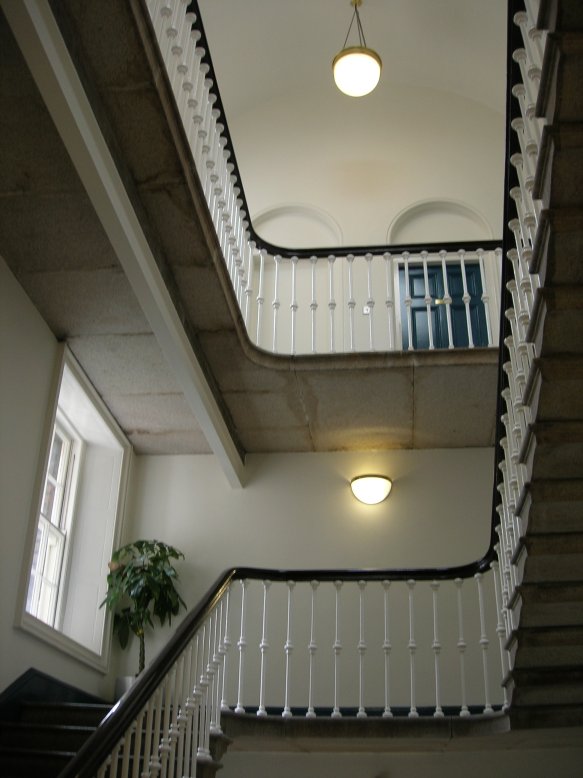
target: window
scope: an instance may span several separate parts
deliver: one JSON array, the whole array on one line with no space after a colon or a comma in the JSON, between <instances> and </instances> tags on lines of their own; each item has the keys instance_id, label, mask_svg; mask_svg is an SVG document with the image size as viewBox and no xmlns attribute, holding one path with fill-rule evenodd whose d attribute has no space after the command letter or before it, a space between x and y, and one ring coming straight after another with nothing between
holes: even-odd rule
<instances>
[{"instance_id":1,"label":"window","mask_svg":"<svg viewBox=\"0 0 583 778\"><path fill-rule=\"evenodd\" d=\"M78 470L77 465L82 445L81 439L74 432L66 433L63 415L58 413L57 420L53 431L47 471L44 482L27 597L26 611L52 627L56 624L59 602L59 595L64 577L64 565L67 540L72 521Z\"/></svg>"},{"instance_id":2,"label":"window","mask_svg":"<svg viewBox=\"0 0 583 778\"><path fill-rule=\"evenodd\" d=\"M47 441L47 453L43 467L31 534L30 556L26 566L26 581L21 626L92 665L105 670L109 643L105 639L108 614L100 606L106 591L107 562L118 539L124 504L130 446L105 407L70 354L65 352L55 404L54 419Z\"/></svg>"}]
</instances>

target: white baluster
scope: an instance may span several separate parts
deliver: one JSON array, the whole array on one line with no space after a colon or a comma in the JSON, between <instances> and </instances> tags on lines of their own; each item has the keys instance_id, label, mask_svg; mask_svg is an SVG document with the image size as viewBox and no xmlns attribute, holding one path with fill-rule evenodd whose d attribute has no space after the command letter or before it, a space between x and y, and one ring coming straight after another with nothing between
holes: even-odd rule
<instances>
[{"instance_id":1,"label":"white baluster","mask_svg":"<svg viewBox=\"0 0 583 778\"><path fill-rule=\"evenodd\" d=\"M219 697L221 688L219 674L220 665L219 644L221 639L220 632L222 625L222 601L221 608L215 607L213 615L212 651L209 657L209 668L208 670L211 682L209 703L210 707L210 732L213 734L221 734Z\"/></svg>"},{"instance_id":2,"label":"white baluster","mask_svg":"<svg viewBox=\"0 0 583 778\"><path fill-rule=\"evenodd\" d=\"M311 301L310 305L311 317L311 350L314 355L317 351L316 326L316 317L318 305L317 298L316 275L316 268L318 257L313 255L310 259L311 265Z\"/></svg>"},{"instance_id":3,"label":"white baluster","mask_svg":"<svg viewBox=\"0 0 583 778\"><path fill-rule=\"evenodd\" d=\"M394 281L392 256L390 252L385 252L383 256L385 263L386 291L386 297L385 304L387 312L388 342L388 350L395 350L395 321L394 298Z\"/></svg>"},{"instance_id":4,"label":"white baluster","mask_svg":"<svg viewBox=\"0 0 583 778\"><path fill-rule=\"evenodd\" d=\"M432 590L433 618L434 635L433 636L432 649L434 653L435 696L436 702L434 717L439 718L444 716L440 701L440 673L439 660L441 649L441 644L438 635L438 609L437 598L440 585L439 582L434 580L430 585Z\"/></svg>"},{"instance_id":5,"label":"white baluster","mask_svg":"<svg viewBox=\"0 0 583 778\"><path fill-rule=\"evenodd\" d=\"M465 250L458 250L463 288L463 295L462 299L464 303L465 308L468 339L468 348L474 348L474 344L473 337L471 320L470 303L471 298L468 292L465 265Z\"/></svg>"},{"instance_id":6,"label":"white baluster","mask_svg":"<svg viewBox=\"0 0 583 778\"><path fill-rule=\"evenodd\" d=\"M364 665L367 646L365 639L364 606L364 595L367 583L362 580L358 582L359 592L359 640L357 648L359 657L359 708L356 717L363 718L367 716L364 704Z\"/></svg>"},{"instance_id":7,"label":"white baluster","mask_svg":"<svg viewBox=\"0 0 583 778\"><path fill-rule=\"evenodd\" d=\"M259 704L257 716L261 717L267 715L265 704L265 675L267 660L267 652L269 648L269 644L267 640L267 627L268 605L268 592L272 582L266 579L263 583L263 602L262 625L262 638L259 646L261 655L260 676L260 683Z\"/></svg>"},{"instance_id":8,"label":"white baluster","mask_svg":"<svg viewBox=\"0 0 583 778\"><path fill-rule=\"evenodd\" d=\"M296 293L296 275L298 259L297 255L291 258L292 266L292 287L290 308L291 312L291 354L295 356L296 350L296 316L298 308L298 303Z\"/></svg>"},{"instance_id":9,"label":"white baluster","mask_svg":"<svg viewBox=\"0 0 583 778\"><path fill-rule=\"evenodd\" d=\"M408 580L407 584L409 591L409 640L408 645L410 661L410 704L409 717L415 718L419 715L415 704L416 696L416 678L415 657L417 645L416 644L414 630L414 588L417 583L413 580Z\"/></svg>"},{"instance_id":10,"label":"white baluster","mask_svg":"<svg viewBox=\"0 0 583 778\"><path fill-rule=\"evenodd\" d=\"M163 699L164 713L159 749L161 760L161 774L162 778L166 778L168 767L168 759L170 752L170 723L172 695L172 690L174 683L174 677L176 670L175 664L166 677L164 683ZM124 760L126 754L124 748Z\"/></svg>"},{"instance_id":11,"label":"white baluster","mask_svg":"<svg viewBox=\"0 0 583 778\"><path fill-rule=\"evenodd\" d=\"M373 295L372 266L373 255L369 252L364 256L367 263L367 289L368 293L367 304L369 311L368 317L369 323L369 347L370 351L375 351L374 336L374 311L375 301Z\"/></svg>"},{"instance_id":12,"label":"white baluster","mask_svg":"<svg viewBox=\"0 0 583 778\"><path fill-rule=\"evenodd\" d=\"M501 594L499 562L494 559L491 563L493 573L495 592L497 620L496 632L498 637L500 657L501 675L501 681L504 681L509 670L508 653L505 648L506 630L504 622L503 603ZM503 710L507 710L509 706L508 696L506 686L501 684L503 691ZM495 550L497 555L500 559L500 545L496 543Z\"/></svg>"},{"instance_id":13,"label":"white baluster","mask_svg":"<svg viewBox=\"0 0 583 778\"><path fill-rule=\"evenodd\" d=\"M404 301L407 319L408 337L408 341L407 350L413 350L413 332L412 309L412 299L410 293L409 270L409 252L403 252L403 259L405 279L405 294Z\"/></svg>"},{"instance_id":14,"label":"white baluster","mask_svg":"<svg viewBox=\"0 0 583 778\"><path fill-rule=\"evenodd\" d=\"M384 633L384 639L382 647L384 654L384 685L385 705L383 713L383 717L393 717L390 704L390 655L392 647L390 639L389 591L391 583L388 579L382 582L383 589Z\"/></svg>"},{"instance_id":15,"label":"white baluster","mask_svg":"<svg viewBox=\"0 0 583 778\"><path fill-rule=\"evenodd\" d=\"M353 291L353 270L354 254L348 254L346 258L348 265L348 303L349 325L349 349L352 353L355 349L355 327L354 314L356 302L355 301Z\"/></svg>"},{"instance_id":16,"label":"white baluster","mask_svg":"<svg viewBox=\"0 0 583 778\"><path fill-rule=\"evenodd\" d=\"M154 718L152 732L152 751L149 762L149 766L152 778L157 778L160 774L162 766L160 759L159 745L161 744L163 735L162 730L162 715L164 687L164 682L162 682L157 689L154 696ZM117 764L116 757L112 762Z\"/></svg>"},{"instance_id":17,"label":"white baluster","mask_svg":"<svg viewBox=\"0 0 583 778\"><path fill-rule=\"evenodd\" d=\"M280 301L278 296L279 288L279 266L282 258L279 254L274 257L275 268L274 287L274 297L272 302L273 316L273 326L272 349L273 353L278 353L277 342L277 336L278 314L280 306Z\"/></svg>"},{"instance_id":18,"label":"white baluster","mask_svg":"<svg viewBox=\"0 0 583 778\"><path fill-rule=\"evenodd\" d=\"M486 279L484 263L484 252L482 249L478 249L477 251L482 289L481 299L484 307L487 333L487 342L489 346L495 345L493 342L491 322L490 299L486 283Z\"/></svg>"},{"instance_id":19,"label":"white baluster","mask_svg":"<svg viewBox=\"0 0 583 778\"><path fill-rule=\"evenodd\" d=\"M224 619L224 628L222 645L220 651L222 658L222 685L220 706L221 710L229 710L226 692L227 688L228 665L229 651L231 644L229 629L230 595L231 591L230 584L225 594Z\"/></svg>"},{"instance_id":20,"label":"white baluster","mask_svg":"<svg viewBox=\"0 0 583 778\"><path fill-rule=\"evenodd\" d=\"M440 253L444 291L443 302L445 306L448 337L448 348L453 350L454 346L451 311L452 299L449 292L449 288L447 272L447 265L446 261L447 253L445 250L441 250Z\"/></svg>"},{"instance_id":21,"label":"white baluster","mask_svg":"<svg viewBox=\"0 0 583 778\"><path fill-rule=\"evenodd\" d=\"M477 583L479 606L481 635L479 641L482 653L482 660L484 681L485 699L484 714L493 714L493 709L490 700L490 695L488 671L488 653L489 641L487 636L484 606L482 582L483 574L477 572L474 576Z\"/></svg>"},{"instance_id":22,"label":"white baluster","mask_svg":"<svg viewBox=\"0 0 583 778\"><path fill-rule=\"evenodd\" d=\"M259 253L260 260L259 273L259 283L257 299L257 312L256 345L261 346L261 329L263 306L265 298L264 297L264 281L265 259L267 253L265 249L261 249Z\"/></svg>"},{"instance_id":23,"label":"white baluster","mask_svg":"<svg viewBox=\"0 0 583 778\"><path fill-rule=\"evenodd\" d=\"M334 703L331 715L334 718L342 716L338 704L339 692L339 672L340 656L342 649L342 645L340 641L340 627L339 623L340 605L340 592L342 585L342 581L334 581L335 591L335 640L333 645L334 659Z\"/></svg>"},{"instance_id":24,"label":"white baluster","mask_svg":"<svg viewBox=\"0 0 583 778\"><path fill-rule=\"evenodd\" d=\"M144 711L142 711L138 714L134 724L134 731L132 751L133 767L131 772L132 778L139 778L140 757L143 735Z\"/></svg>"},{"instance_id":25,"label":"white baluster","mask_svg":"<svg viewBox=\"0 0 583 778\"><path fill-rule=\"evenodd\" d=\"M203 664L202 662L203 671L201 676L200 685L202 689L201 718L201 737L197 757L201 761L212 761L210 750L210 733L212 696L211 689L212 681L209 672L210 663L212 655L213 629L213 620L211 615L207 622L206 638L203 645L204 651Z\"/></svg>"},{"instance_id":26,"label":"white baluster","mask_svg":"<svg viewBox=\"0 0 583 778\"><path fill-rule=\"evenodd\" d=\"M249 332L249 320L251 303L251 299L253 291L254 271L255 260L254 260L256 245L255 241L248 241L247 266L247 280L245 288L245 297L244 320L246 328Z\"/></svg>"},{"instance_id":27,"label":"white baluster","mask_svg":"<svg viewBox=\"0 0 583 778\"><path fill-rule=\"evenodd\" d=\"M287 718L293 716L289 704L289 686L290 672L291 654L293 650L293 645L291 635L292 603L292 593L296 583L293 581L287 581L288 592L287 597L287 627L286 640L284 645L285 659L285 683L284 706L282 717Z\"/></svg>"},{"instance_id":28,"label":"white baluster","mask_svg":"<svg viewBox=\"0 0 583 778\"><path fill-rule=\"evenodd\" d=\"M422 251L421 254L424 279L424 301L426 306L427 324L428 328L429 348L431 350L435 349L433 332L432 309L432 304L433 300L430 294L428 276L428 268L427 263L428 251Z\"/></svg>"},{"instance_id":29,"label":"white baluster","mask_svg":"<svg viewBox=\"0 0 583 778\"><path fill-rule=\"evenodd\" d=\"M235 708L235 713L244 713L245 709L243 705L244 673L244 664L245 652L247 644L246 637L246 590L249 584L249 580L241 580L241 587L242 591L241 598L240 637L237 644L239 652L238 687L237 704Z\"/></svg>"},{"instance_id":30,"label":"white baluster","mask_svg":"<svg viewBox=\"0 0 583 778\"><path fill-rule=\"evenodd\" d=\"M328 256L329 270L329 300L328 304L329 312L329 326L330 330L329 337L329 349L330 353L335 353L335 317L334 315L336 304L334 293L334 265L336 258L333 254Z\"/></svg>"},{"instance_id":31,"label":"white baluster","mask_svg":"<svg viewBox=\"0 0 583 778\"><path fill-rule=\"evenodd\" d=\"M148 778L150 774L150 761L152 749L153 729L153 724L155 712L156 691L150 698L147 704L146 711L146 718L144 732L143 745L142 749L141 760L143 767L141 774L142 778Z\"/></svg>"},{"instance_id":32,"label":"white baluster","mask_svg":"<svg viewBox=\"0 0 583 778\"><path fill-rule=\"evenodd\" d=\"M467 705L466 682L465 673L465 657L466 643L464 638L463 623L463 611L462 592L463 580L457 577L454 581L457 591L458 630L458 640L457 645L459 653L461 694L461 698L462 702L460 712L460 717L466 717L470 715Z\"/></svg>"},{"instance_id":33,"label":"white baluster","mask_svg":"<svg viewBox=\"0 0 583 778\"><path fill-rule=\"evenodd\" d=\"M315 718L316 714L313 704L313 690L314 668L315 655L317 650L317 646L315 638L315 614L316 592L319 585L318 581L314 580L310 582L311 590L311 607L310 630L310 640L308 645L309 659L309 673L308 696L308 707L306 715L307 718Z\"/></svg>"}]
</instances>

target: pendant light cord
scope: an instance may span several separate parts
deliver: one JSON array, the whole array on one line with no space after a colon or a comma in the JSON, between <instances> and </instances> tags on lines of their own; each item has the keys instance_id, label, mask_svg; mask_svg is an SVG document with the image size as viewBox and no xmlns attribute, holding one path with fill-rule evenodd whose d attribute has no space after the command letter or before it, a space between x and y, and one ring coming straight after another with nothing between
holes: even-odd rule
<instances>
[{"instance_id":1,"label":"pendant light cord","mask_svg":"<svg viewBox=\"0 0 583 778\"><path fill-rule=\"evenodd\" d=\"M346 45L355 19L356 17L359 40L360 46L366 48L366 42L361 22L357 4L355 4L353 14L348 30L344 44L342 48L346 48Z\"/></svg>"}]
</instances>

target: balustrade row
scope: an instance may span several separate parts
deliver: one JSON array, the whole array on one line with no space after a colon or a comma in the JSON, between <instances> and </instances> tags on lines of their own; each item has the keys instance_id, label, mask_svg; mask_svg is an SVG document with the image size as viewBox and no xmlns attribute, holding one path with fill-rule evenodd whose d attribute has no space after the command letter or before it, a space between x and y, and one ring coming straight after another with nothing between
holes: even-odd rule
<instances>
[{"instance_id":1,"label":"balustrade row","mask_svg":"<svg viewBox=\"0 0 583 778\"><path fill-rule=\"evenodd\" d=\"M100 770L98 776L195 776L197 762L211 761L210 736L221 733L221 711L255 712L260 718L276 711L283 717L327 715L337 718L348 713L357 717L407 715L412 718L420 716L419 696L426 710L431 697L433 717L442 718L452 702L443 703L443 668L449 678L456 663L457 715L467 717L472 711L491 715L496 707L508 706L499 684L509 666L503 643L502 611L497 567L490 572L475 574L475 591L470 591L471 580L395 581L278 581L245 579L231 584L206 618ZM499 664L489 654L490 640L495 631L501 648ZM321 698L323 676L331 677L328 701ZM276 639L284 661L278 665L272 656ZM373 708L365 699L372 687L376 697ZM277 704L268 701L270 684L276 691ZM305 662L292 658L299 649L300 638ZM348 693L353 695L344 706L339 699ZM374 685L366 683L367 674L375 674ZM259 662L252 662L254 652L259 655ZM493 670L498 680L492 683Z\"/></svg>"},{"instance_id":2,"label":"balustrade row","mask_svg":"<svg viewBox=\"0 0 583 778\"><path fill-rule=\"evenodd\" d=\"M363 257L340 253L306 259L270 254L250 239L249 216L244 209L241 191L217 106L216 87L210 78L195 14L186 12L186 0L147 0L150 14L190 145L200 181L235 294L251 341L260 347L276 353L295 354L487 346L497 345L498 297L501 252L474 251L460 254L421 252L418 256L365 253ZM423 268L424 287L417 300L411 295L408 269L416 264ZM461 288L455 297L448 288L448 269L455 264L461 275ZM471 292L465 266L469 260L478 266L479 288ZM435 283L434 267L442 265L442 277L437 290L431 288ZM476 305L480 307L483 332L477 333ZM423 330L423 337L417 338L417 329Z\"/></svg>"},{"instance_id":3,"label":"balustrade row","mask_svg":"<svg viewBox=\"0 0 583 778\"><path fill-rule=\"evenodd\" d=\"M518 102L521 115L510 122L521 151L511 156L510 162L516 172L519 185L509 190L516 212L508 226L514 237L514 245L507 253L513 276L507 285L512 303L505 313L509 331L503 341L509 357L502 365L507 383L502 391L503 411L501 419L505 433L500 443L503 454L499 466L501 478L498 488L501 503L496 507L501 521L497 528L500 565L500 593L505 635L509 636L515 626L512 611L507 608L521 580L522 572L516 558L525 529L518 511L530 473L521 458L533 419L525 393L535 367L536 350L528 335L540 281L537 275L529 272L541 211L541 202L533 198L533 187L544 122L534 114L540 84L545 34L536 27L539 1L527 0L523 10L514 14L513 22L520 29L522 45L513 52L513 60L519 65L521 80L512 87L512 95Z\"/></svg>"}]
</instances>

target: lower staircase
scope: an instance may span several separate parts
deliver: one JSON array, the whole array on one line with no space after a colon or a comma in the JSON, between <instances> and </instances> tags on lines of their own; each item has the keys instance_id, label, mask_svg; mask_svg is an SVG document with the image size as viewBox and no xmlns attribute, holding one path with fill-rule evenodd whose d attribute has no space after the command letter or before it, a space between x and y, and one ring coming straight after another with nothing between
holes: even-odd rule
<instances>
[{"instance_id":1,"label":"lower staircase","mask_svg":"<svg viewBox=\"0 0 583 778\"><path fill-rule=\"evenodd\" d=\"M529 480L517 510L525 534L513 560L523 569L523 578L512 603L515 628L508 645L516 658L507 683L512 692L510 715L513 728L552 726L578 726L583 724L583 99L583 4L578 0L543 0L541 7L542 27L549 29L536 114L546 118L533 194L544 204L530 271L539 275L541 283L527 338L535 346L537 356L529 377L524 404L530 408L533 421L519 457L527 469Z\"/></svg>"},{"instance_id":2,"label":"lower staircase","mask_svg":"<svg viewBox=\"0 0 583 778\"><path fill-rule=\"evenodd\" d=\"M105 704L69 703L22 702L19 706L18 717L14 720L0 722L0 775L6 778L56 778L109 712L112 706Z\"/></svg>"}]
</instances>

